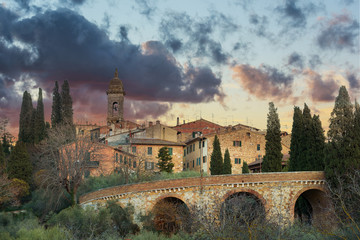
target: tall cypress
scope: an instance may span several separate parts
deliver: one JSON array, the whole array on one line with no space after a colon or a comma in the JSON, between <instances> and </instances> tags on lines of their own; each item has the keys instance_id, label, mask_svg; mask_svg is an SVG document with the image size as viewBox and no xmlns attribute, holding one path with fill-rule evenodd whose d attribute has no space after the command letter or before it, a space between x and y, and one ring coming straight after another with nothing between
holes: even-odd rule
<instances>
[{"instance_id":1,"label":"tall cypress","mask_svg":"<svg viewBox=\"0 0 360 240\"><path fill-rule=\"evenodd\" d=\"M38 96L37 107L35 115L35 124L34 129L35 133L34 140L35 143L39 143L41 141L45 138L45 126L44 113L44 109L42 93L42 89L40 87Z\"/></svg>"},{"instance_id":2,"label":"tall cypress","mask_svg":"<svg viewBox=\"0 0 360 240\"><path fill-rule=\"evenodd\" d=\"M324 131L322 127L320 119L318 115L314 115L312 119L312 143L309 149L311 153L311 156L309 160L311 168L308 170L315 171L323 171L325 166L325 161L324 163L325 155L325 140Z\"/></svg>"},{"instance_id":3,"label":"tall cypress","mask_svg":"<svg viewBox=\"0 0 360 240\"><path fill-rule=\"evenodd\" d=\"M265 149L265 154L263 159L262 170L264 172L281 172L282 168L281 163L283 155L281 152L282 148L281 144L281 140L280 121L277 113L277 109L275 107L273 102L269 102L269 111L267 119L267 129L265 138L266 142Z\"/></svg>"},{"instance_id":4,"label":"tall cypress","mask_svg":"<svg viewBox=\"0 0 360 240\"><path fill-rule=\"evenodd\" d=\"M299 161L299 165L297 170L308 171L313 170L311 169L312 165L310 161L312 153L311 151L311 147L313 143L312 125L312 121L311 112L307 104L304 104L304 106L302 118L302 122L303 126L302 133L300 139L300 149L298 161Z\"/></svg>"},{"instance_id":5,"label":"tall cypress","mask_svg":"<svg viewBox=\"0 0 360 240\"><path fill-rule=\"evenodd\" d=\"M61 124L62 120L62 110L61 97L59 93L58 83L59 82L55 81L55 87L54 87L52 96L53 96L52 108L51 119L51 123L52 127L56 127L57 125Z\"/></svg>"},{"instance_id":6,"label":"tall cypress","mask_svg":"<svg viewBox=\"0 0 360 240\"><path fill-rule=\"evenodd\" d=\"M62 86L61 97L61 103L62 117L62 121L64 124L73 125L73 118L72 99L70 93L70 89L69 84L67 80L65 80Z\"/></svg>"},{"instance_id":7,"label":"tall cypress","mask_svg":"<svg viewBox=\"0 0 360 240\"><path fill-rule=\"evenodd\" d=\"M232 174L232 168L230 156L229 151L228 149L225 150L224 159L223 170L223 174Z\"/></svg>"},{"instance_id":8,"label":"tall cypress","mask_svg":"<svg viewBox=\"0 0 360 240\"><path fill-rule=\"evenodd\" d=\"M19 123L19 131L18 140L27 143L33 143L33 130L32 126L33 120L33 115L34 111L32 103L31 96L26 90L23 94L23 97L21 109Z\"/></svg>"},{"instance_id":9,"label":"tall cypress","mask_svg":"<svg viewBox=\"0 0 360 240\"><path fill-rule=\"evenodd\" d=\"M221 175L223 171L223 161L220 144L218 137L215 135L213 143L213 151L211 155L210 166L211 175Z\"/></svg>"},{"instance_id":10,"label":"tall cypress","mask_svg":"<svg viewBox=\"0 0 360 240\"><path fill-rule=\"evenodd\" d=\"M19 141L18 141L15 147L11 153L7 168L8 172L9 178L17 178L25 181L30 184L32 172L32 165L30 161L30 157L27 151L25 144Z\"/></svg>"},{"instance_id":11,"label":"tall cypress","mask_svg":"<svg viewBox=\"0 0 360 240\"><path fill-rule=\"evenodd\" d=\"M347 174L351 174L356 169L360 169L360 150L358 145L355 140L357 134L354 129L355 121L352 104L351 104L349 95L345 87L341 86L338 95L335 100L335 105L331 115L328 134L329 142L327 148L325 160L326 165L325 170L326 176L331 185L335 187L339 184L344 184L338 182L338 177L342 175L345 179Z\"/></svg>"},{"instance_id":12,"label":"tall cypress","mask_svg":"<svg viewBox=\"0 0 360 240\"><path fill-rule=\"evenodd\" d=\"M301 141L301 136L303 132L302 113L299 107L295 106L294 108L293 121L291 136L290 152L289 165L289 171L295 171L299 170L300 161L299 157L301 152L301 146L302 148Z\"/></svg>"}]
</instances>

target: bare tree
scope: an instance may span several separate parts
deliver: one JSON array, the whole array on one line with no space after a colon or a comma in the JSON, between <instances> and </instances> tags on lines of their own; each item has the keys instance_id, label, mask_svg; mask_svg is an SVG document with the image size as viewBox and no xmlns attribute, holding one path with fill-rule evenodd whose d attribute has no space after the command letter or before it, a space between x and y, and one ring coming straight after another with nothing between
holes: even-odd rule
<instances>
[{"instance_id":1,"label":"bare tree","mask_svg":"<svg viewBox=\"0 0 360 240\"><path fill-rule=\"evenodd\" d=\"M91 154L95 153L99 147L99 144L92 141L90 137L85 135L75 135L74 130L71 126L61 125L48 131L48 138L38 145L37 165L39 170L36 175L36 180L42 188L55 194L56 198L59 199L64 196L70 201L71 205L75 205L77 201L76 196L78 187L82 183L85 172L91 164L90 158Z\"/></svg>"}]
</instances>

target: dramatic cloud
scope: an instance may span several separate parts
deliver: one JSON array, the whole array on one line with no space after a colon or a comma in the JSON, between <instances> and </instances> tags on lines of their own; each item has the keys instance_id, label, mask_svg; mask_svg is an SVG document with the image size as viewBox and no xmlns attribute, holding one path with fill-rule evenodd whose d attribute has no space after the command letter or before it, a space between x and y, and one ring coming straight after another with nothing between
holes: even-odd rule
<instances>
[{"instance_id":1,"label":"dramatic cloud","mask_svg":"<svg viewBox=\"0 0 360 240\"><path fill-rule=\"evenodd\" d=\"M303 56L302 56L296 52L293 52L288 58L287 65L289 65L293 67L297 68L301 70L304 68L304 60Z\"/></svg>"},{"instance_id":2,"label":"dramatic cloud","mask_svg":"<svg viewBox=\"0 0 360 240\"><path fill-rule=\"evenodd\" d=\"M0 84L10 84L24 76L35 80L38 87L44 88L46 92L51 92L56 80L61 82L65 79L69 80L73 95L75 105L86 99L91 99L94 91L99 91L104 95L115 68L119 67L119 76L123 81L127 98L135 100L173 102L208 102L217 99L221 101L225 96L221 88L221 79L214 74L209 67L184 66L178 63L162 43L155 41L146 42L141 47L130 43L127 37L127 28L120 27L121 42L111 41L104 31L78 14L68 9L58 9L54 11L47 11L29 18L18 20L16 15L0 6L0 20L6 24L0 24ZM9 95L14 95L14 89L10 87L5 93L1 91L0 99ZM90 102L88 103L104 106L106 100L95 98L99 101ZM163 113L168 108L161 107Z\"/></svg>"},{"instance_id":3,"label":"dramatic cloud","mask_svg":"<svg viewBox=\"0 0 360 240\"><path fill-rule=\"evenodd\" d=\"M131 100L125 102L124 110L124 114L126 119L135 120L139 119L143 120L148 119L152 119L154 120L166 113L167 111L171 109L171 105L168 103L147 102L143 101L135 101Z\"/></svg>"},{"instance_id":4,"label":"dramatic cloud","mask_svg":"<svg viewBox=\"0 0 360 240\"><path fill-rule=\"evenodd\" d=\"M306 26L307 22L307 17L312 13L316 11L317 11L317 6L316 6L312 3L310 3L306 2L306 5L300 6L299 7L299 2L296 0L286 0L284 5L278 6L275 10L280 14L280 18L279 22L285 23L286 25L286 29L291 28L302 28ZM304 3L301 0L300 3Z\"/></svg>"},{"instance_id":5,"label":"dramatic cloud","mask_svg":"<svg viewBox=\"0 0 360 240\"><path fill-rule=\"evenodd\" d=\"M183 51L187 54L191 55L191 57L210 57L216 64L226 64L230 54L224 51L220 42L214 41L214 34L220 34L223 38L228 34L233 33L239 29L239 26L229 17L217 12L212 12L211 16L200 19L194 19L185 13L181 13L171 12L162 20L159 31L167 46L175 53Z\"/></svg>"},{"instance_id":6,"label":"dramatic cloud","mask_svg":"<svg viewBox=\"0 0 360 240\"><path fill-rule=\"evenodd\" d=\"M355 52L359 50L359 23L356 19L352 19L347 13L340 15L334 15L332 19L329 20L322 23L320 33L317 38L317 42L318 46L322 49L326 49L341 50L346 49L351 52Z\"/></svg>"},{"instance_id":7,"label":"dramatic cloud","mask_svg":"<svg viewBox=\"0 0 360 240\"><path fill-rule=\"evenodd\" d=\"M355 74L357 73L352 72L348 72L346 75L346 77L349 83L350 87L351 88L360 89L360 78Z\"/></svg>"},{"instance_id":8,"label":"dramatic cloud","mask_svg":"<svg viewBox=\"0 0 360 240\"><path fill-rule=\"evenodd\" d=\"M248 65L237 65L232 68L233 72L233 77L243 88L245 90L259 99L263 100L267 100L269 99L278 101L282 100L285 101L290 100L292 95L292 91L291 87L293 82L293 76L286 75L275 68L269 66L263 65L258 68L253 67Z\"/></svg>"},{"instance_id":9,"label":"dramatic cloud","mask_svg":"<svg viewBox=\"0 0 360 240\"><path fill-rule=\"evenodd\" d=\"M312 101L317 102L330 102L334 101L335 97L336 94L339 88L339 84L333 79L330 76L325 79L318 73L312 70L308 70L304 72L304 74L307 78L308 89L309 89Z\"/></svg>"}]
</instances>

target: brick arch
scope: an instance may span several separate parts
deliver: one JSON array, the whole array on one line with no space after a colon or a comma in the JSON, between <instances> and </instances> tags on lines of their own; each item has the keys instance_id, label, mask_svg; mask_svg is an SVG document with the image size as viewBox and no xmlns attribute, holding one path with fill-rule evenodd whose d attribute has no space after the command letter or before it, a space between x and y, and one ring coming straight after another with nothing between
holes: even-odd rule
<instances>
[{"instance_id":1,"label":"brick arch","mask_svg":"<svg viewBox=\"0 0 360 240\"><path fill-rule=\"evenodd\" d=\"M191 212L190 209L189 205L190 206L188 202L184 200L184 198L179 195L175 194L166 194L162 195L158 197L154 200L152 205L146 210L151 211L153 211L157 203L158 203L162 200L166 198L176 198L180 200L188 207L189 211L190 212Z\"/></svg>"},{"instance_id":2,"label":"brick arch","mask_svg":"<svg viewBox=\"0 0 360 240\"><path fill-rule=\"evenodd\" d=\"M246 188L244 189L232 190L225 193L221 200L221 204L225 202L227 198L228 198L232 195L238 193L249 193L253 195L259 199L265 210L266 211L268 210L268 206L267 206L265 198L259 193L252 189Z\"/></svg>"},{"instance_id":3,"label":"brick arch","mask_svg":"<svg viewBox=\"0 0 360 240\"><path fill-rule=\"evenodd\" d=\"M332 211L328 211L333 208L332 207L331 199L329 198L328 193L324 187L316 186L309 187L305 187L300 190L294 195L290 201L289 209L290 213L291 221L293 221L295 217L295 206L296 202L301 195L304 194L304 198L309 202L313 210L313 223L319 226L323 222L327 222L322 220L325 218L332 218L330 215Z\"/></svg>"}]
</instances>

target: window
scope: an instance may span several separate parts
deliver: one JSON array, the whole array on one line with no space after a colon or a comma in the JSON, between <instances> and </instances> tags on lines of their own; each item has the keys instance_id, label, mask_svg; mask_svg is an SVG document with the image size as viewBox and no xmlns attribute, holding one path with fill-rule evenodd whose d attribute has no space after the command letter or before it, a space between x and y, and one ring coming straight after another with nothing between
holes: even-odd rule
<instances>
[{"instance_id":1,"label":"window","mask_svg":"<svg viewBox=\"0 0 360 240\"><path fill-rule=\"evenodd\" d=\"M187 164L187 170L189 167L189 161Z\"/></svg>"},{"instance_id":2,"label":"window","mask_svg":"<svg viewBox=\"0 0 360 240\"><path fill-rule=\"evenodd\" d=\"M115 156L116 156L115 159L116 164L118 161L118 154L117 152Z\"/></svg>"},{"instance_id":3,"label":"window","mask_svg":"<svg viewBox=\"0 0 360 240\"><path fill-rule=\"evenodd\" d=\"M123 161L123 157L124 156L120 155L120 163L124 162Z\"/></svg>"},{"instance_id":4,"label":"window","mask_svg":"<svg viewBox=\"0 0 360 240\"><path fill-rule=\"evenodd\" d=\"M242 144L241 141L233 141L233 146L237 146L241 147Z\"/></svg>"},{"instance_id":5,"label":"window","mask_svg":"<svg viewBox=\"0 0 360 240\"><path fill-rule=\"evenodd\" d=\"M195 161L193 159L192 164L193 169L195 165Z\"/></svg>"},{"instance_id":6,"label":"window","mask_svg":"<svg viewBox=\"0 0 360 240\"><path fill-rule=\"evenodd\" d=\"M203 163L206 163L206 156L203 156Z\"/></svg>"},{"instance_id":7,"label":"window","mask_svg":"<svg viewBox=\"0 0 360 240\"><path fill-rule=\"evenodd\" d=\"M201 149L201 141L199 141L199 149Z\"/></svg>"},{"instance_id":8,"label":"window","mask_svg":"<svg viewBox=\"0 0 360 240\"><path fill-rule=\"evenodd\" d=\"M124 160L124 164L127 164L127 157L125 155Z\"/></svg>"},{"instance_id":9,"label":"window","mask_svg":"<svg viewBox=\"0 0 360 240\"><path fill-rule=\"evenodd\" d=\"M133 146L132 148L132 152L135 153L136 153L136 146Z\"/></svg>"},{"instance_id":10,"label":"window","mask_svg":"<svg viewBox=\"0 0 360 240\"><path fill-rule=\"evenodd\" d=\"M201 158L199 158L201 157L197 158L196 164L197 166L201 165Z\"/></svg>"},{"instance_id":11,"label":"window","mask_svg":"<svg viewBox=\"0 0 360 240\"><path fill-rule=\"evenodd\" d=\"M183 166L183 170L187 169L186 168L186 164L184 162Z\"/></svg>"},{"instance_id":12,"label":"window","mask_svg":"<svg viewBox=\"0 0 360 240\"><path fill-rule=\"evenodd\" d=\"M260 144L257 144L257 151L260 151Z\"/></svg>"},{"instance_id":13,"label":"window","mask_svg":"<svg viewBox=\"0 0 360 240\"><path fill-rule=\"evenodd\" d=\"M133 168L136 168L136 161L133 161Z\"/></svg>"},{"instance_id":14,"label":"window","mask_svg":"<svg viewBox=\"0 0 360 240\"><path fill-rule=\"evenodd\" d=\"M148 147L148 155L152 155L152 147Z\"/></svg>"},{"instance_id":15,"label":"window","mask_svg":"<svg viewBox=\"0 0 360 240\"><path fill-rule=\"evenodd\" d=\"M235 158L235 164L241 164L241 159L239 158Z\"/></svg>"},{"instance_id":16,"label":"window","mask_svg":"<svg viewBox=\"0 0 360 240\"><path fill-rule=\"evenodd\" d=\"M204 149L205 145L205 141L202 142L202 146Z\"/></svg>"},{"instance_id":17,"label":"window","mask_svg":"<svg viewBox=\"0 0 360 240\"><path fill-rule=\"evenodd\" d=\"M186 155L186 149L184 149L184 158Z\"/></svg>"},{"instance_id":18,"label":"window","mask_svg":"<svg viewBox=\"0 0 360 240\"><path fill-rule=\"evenodd\" d=\"M154 168L154 163L152 162L145 162L145 170L153 170Z\"/></svg>"},{"instance_id":19,"label":"window","mask_svg":"<svg viewBox=\"0 0 360 240\"><path fill-rule=\"evenodd\" d=\"M173 148L168 148L169 152L169 155L173 155Z\"/></svg>"}]
</instances>

